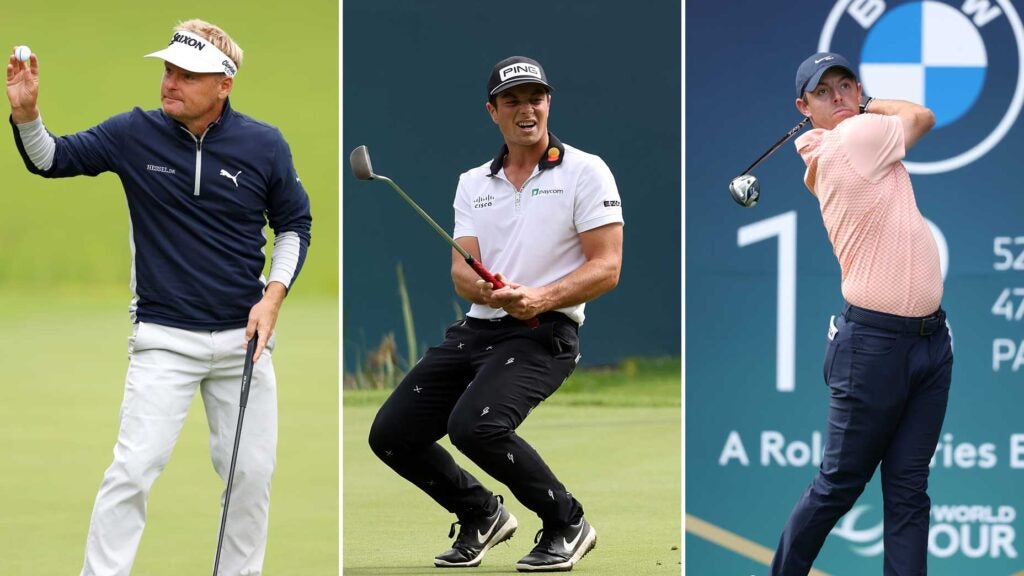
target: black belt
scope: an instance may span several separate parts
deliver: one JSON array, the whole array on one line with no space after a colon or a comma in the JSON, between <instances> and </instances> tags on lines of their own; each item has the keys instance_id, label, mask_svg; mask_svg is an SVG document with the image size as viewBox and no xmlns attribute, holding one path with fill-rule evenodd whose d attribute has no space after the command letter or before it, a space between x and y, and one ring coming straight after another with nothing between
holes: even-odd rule
<instances>
[{"instance_id":1,"label":"black belt","mask_svg":"<svg viewBox=\"0 0 1024 576\"><path fill-rule=\"evenodd\" d=\"M894 332L915 334L923 336L931 335L945 325L946 315L945 311L940 308L933 314L923 317L904 317L870 310L847 304L843 311L843 315L847 321Z\"/></svg>"},{"instance_id":2,"label":"black belt","mask_svg":"<svg viewBox=\"0 0 1024 576\"><path fill-rule=\"evenodd\" d=\"M484 319L467 316L466 320L469 325L478 328L493 328L515 326L523 326L525 322L508 315L497 318L489 319ZM536 316L540 324L559 322L569 322L576 326L576 322L563 313L552 311L547 311Z\"/></svg>"}]
</instances>

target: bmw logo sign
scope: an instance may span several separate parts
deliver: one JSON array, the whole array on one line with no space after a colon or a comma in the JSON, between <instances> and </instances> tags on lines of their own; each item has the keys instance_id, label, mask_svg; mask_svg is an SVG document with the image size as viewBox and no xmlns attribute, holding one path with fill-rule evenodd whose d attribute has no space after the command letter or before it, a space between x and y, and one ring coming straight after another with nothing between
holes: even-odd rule
<instances>
[{"instance_id":1,"label":"bmw logo sign","mask_svg":"<svg viewBox=\"0 0 1024 576\"><path fill-rule=\"evenodd\" d=\"M998 144L1014 124L1024 102L1024 27L1010 0L968 0L956 4L935 0L887 3L883 0L840 0L833 7L819 37L818 51L838 52L859 63L858 75L866 94L879 98L896 98L924 104L935 113L936 123L931 136L918 144L904 164L910 173L933 174L958 169L984 156Z\"/></svg>"}]
</instances>

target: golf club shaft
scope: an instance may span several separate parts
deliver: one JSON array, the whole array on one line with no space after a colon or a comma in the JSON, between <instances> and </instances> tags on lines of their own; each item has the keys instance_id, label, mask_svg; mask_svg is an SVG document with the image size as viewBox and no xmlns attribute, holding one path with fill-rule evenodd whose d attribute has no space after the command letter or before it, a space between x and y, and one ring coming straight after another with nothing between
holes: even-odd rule
<instances>
[{"instance_id":1,"label":"golf club shaft","mask_svg":"<svg viewBox=\"0 0 1024 576\"><path fill-rule=\"evenodd\" d=\"M498 279L459 244L423 210L391 179L373 172L368 150L364 144L355 148L350 154L350 165L354 176L358 179L363 180L378 179L386 182L455 250L460 254L465 261L476 273L480 278L491 284L493 290L502 289L506 285ZM531 318L522 322L531 328L539 326L539 319Z\"/></svg>"},{"instance_id":2,"label":"golf club shaft","mask_svg":"<svg viewBox=\"0 0 1024 576\"><path fill-rule=\"evenodd\" d=\"M495 290L502 288L506 285L499 280L467 251L460 245L423 210L395 183L391 179L381 175L373 174L373 178L387 182L408 204L416 210L418 214L432 226L464 259L470 266L481 278L490 283Z\"/></svg>"},{"instance_id":3,"label":"golf club shaft","mask_svg":"<svg viewBox=\"0 0 1024 576\"><path fill-rule=\"evenodd\" d=\"M475 259L462 247L422 209L390 178L373 173L372 178L386 182L426 221L433 227L436 232L440 235L468 262ZM473 270L479 270L475 265Z\"/></svg>"},{"instance_id":4,"label":"golf club shaft","mask_svg":"<svg viewBox=\"0 0 1024 576\"><path fill-rule=\"evenodd\" d=\"M220 528L213 572L213 576L217 576L227 520L232 486L245 410L249 394L254 364L254 357L259 334L255 332L248 343L243 368L239 413L237 423L225 494Z\"/></svg>"},{"instance_id":5,"label":"golf club shaft","mask_svg":"<svg viewBox=\"0 0 1024 576\"><path fill-rule=\"evenodd\" d=\"M740 174L742 176L750 173L753 169L801 130L810 119L809 117L805 117L784 136L769 149L765 152L753 163Z\"/></svg>"},{"instance_id":6,"label":"golf club shaft","mask_svg":"<svg viewBox=\"0 0 1024 576\"><path fill-rule=\"evenodd\" d=\"M389 178L373 173L372 178L385 181L411 206L459 253L480 278L492 284L492 289L496 290L505 287L504 283L499 280L450 236L395 183ZM522 321L532 328L536 328L539 324L539 320L535 317Z\"/></svg>"}]
</instances>

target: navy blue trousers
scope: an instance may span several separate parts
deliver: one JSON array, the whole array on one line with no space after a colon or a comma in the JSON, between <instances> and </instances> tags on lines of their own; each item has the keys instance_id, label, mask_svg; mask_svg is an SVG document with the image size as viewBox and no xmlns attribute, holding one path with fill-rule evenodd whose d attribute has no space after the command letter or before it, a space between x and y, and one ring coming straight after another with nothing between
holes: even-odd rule
<instances>
[{"instance_id":1,"label":"navy blue trousers","mask_svg":"<svg viewBox=\"0 0 1024 576\"><path fill-rule=\"evenodd\" d=\"M951 342L943 310L925 318L906 318L867 310L847 305L835 324L838 330L829 341L824 366L824 376L830 392L827 436L821 468L793 509L780 539L770 571L773 576L806 576L833 526L851 508L880 464L884 507L884 576L917 576L926 574L930 503L927 491L930 460L935 452L946 410L953 362Z\"/></svg>"},{"instance_id":2,"label":"navy blue trousers","mask_svg":"<svg viewBox=\"0 0 1024 576\"><path fill-rule=\"evenodd\" d=\"M558 389L575 368L579 351L577 325L559 312L540 315L540 326L532 329L509 316L499 322L469 318L449 326L442 344L430 348L380 408L370 430L369 445L382 461L462 520L493 512L498 505L493 495L472 475L460 467L437 441L447 433L451 443L491 476L504 484L522 504L539 515L546 527L559 527L573 522L584 515L582 506L568 491L534 449L514 431L536 406Z\"/></svg>"}]
</instances>

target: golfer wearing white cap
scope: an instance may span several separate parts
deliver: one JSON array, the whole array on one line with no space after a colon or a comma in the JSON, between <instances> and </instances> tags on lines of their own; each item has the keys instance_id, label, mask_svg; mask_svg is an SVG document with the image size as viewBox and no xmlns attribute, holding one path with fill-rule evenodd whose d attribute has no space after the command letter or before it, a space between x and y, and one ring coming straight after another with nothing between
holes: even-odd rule
<instances>
[{"instance_id":1,"label":"golfer wearing white cap","mask_svg":"<svg viewBox=\"0 0 1024 576\"><path fill-rule=\"evenodd\" d=\"M11 56L7 68L7 90L16 145L29 171L48 178L116 172L124 188L130 217L132 334L129 340L129 362L113 462L105 473L93 508L82 576L128 576L145 526L146 501L151 486L168 461L196 390L202 394L211 435L210 446L214 467L221 478L227 478L239 410L239 393L246 343L259 333L244 432L241 436L219 574L225 576L260 575L266 546L270 483L274 468L277 437L276 383L271 357L275 342L273 331L282 302L302 267L310 238L309 200L295 172L288 145L277 129L232 110L228 98L242 61L242 50L222 29L197 19L178 24L167 48L146 56L164 60L160 110L131 109L87 130L54 138L44 127L38 108L39 69L36 54L26 64ZM269 277L261 275L265 264L263 227L268 223L276 234Z\"/></svg>"}]
</instances>

